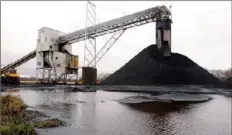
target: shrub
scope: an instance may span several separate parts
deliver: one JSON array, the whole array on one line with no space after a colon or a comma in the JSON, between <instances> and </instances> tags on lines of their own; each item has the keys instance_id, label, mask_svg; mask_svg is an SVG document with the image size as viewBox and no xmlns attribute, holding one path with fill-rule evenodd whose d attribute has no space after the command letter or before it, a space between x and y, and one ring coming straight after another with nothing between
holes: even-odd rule
<instances>
[{"instance_id":1,"label":"shrub","mask_svg":"<svg viewBox=\"0 0 232 135\"><path fill-rule=\"evenodd\" d=\"M62 125L63 127L64 124L65 123L57 119L49 119L47 120L46 120L36 123L36 127L39 128L48 128L60 126Z\"/></svg>"},{"instance_id":2,"label":"shrub","mask_svg":"<svg viewBox=\"0 0 232 135\"><path fill-rule=\"evenodd\" d=\"M0 131L1 135L36 135L36 133L34 129L32 128L34 128L33 125L21 123L22 124L15 124L1 125L0 127Z\"/></svg>"},{"instance_id":3,"label":"shrub","mask_svg":"<svg viewBox=\"0 0 232 135\"><path fill-rule=\"evenodd\" d=\"M1 114L2 116L7 115L12 117L17 116L21 116L21 114L25 111L27 106L23 103L22 99L16 96L8 95L4 95L6 96L1 96Z\"/></svg>"},{"instance_id":4,"label":"shrub","mask_svg":"<svg viewBox=\"0 0 232 135\"><path fill-rule=\"evenodd\" d=\"M8 95L4 95L6 96L1 96L1 117L0 134L3 135L36 135L35 130L34 132L33 125L31 124L27 124L22 121L23 117L25 111L27 106L23 103L22 99L16 96Z\"/></svg>"}]
</instances>

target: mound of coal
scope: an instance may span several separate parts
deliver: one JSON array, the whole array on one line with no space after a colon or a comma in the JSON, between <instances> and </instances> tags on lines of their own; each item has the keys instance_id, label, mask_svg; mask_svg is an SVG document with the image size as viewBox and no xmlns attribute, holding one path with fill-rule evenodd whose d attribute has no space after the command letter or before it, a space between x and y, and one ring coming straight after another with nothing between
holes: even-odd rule
<instances>
[{"instance_id":1,"label":"mound of coal","mask_svg":"<svg viewBox=\"0 0 232 135\"><path fill-rule=\"evenodd\" d=\"M226 78L225 83L226 87L232 89L232 77L231 77L227 79Z\"/></svg>"},{"instance_id":2,"label":"mound of coal","mask_svg":"<svg viewBox=\"0 0 232 135\"><path fill-rule=\"evenodd\" d=\"M177 53L172 53L170 58L165 57L161 56L156 47L156 45L151 45L144 49L122 67L111 75L101 82L102 85L152 85L156 84L177 85L183 85L181 84L188 85L197 84L202 85L221 84L220 80L215 77L207 71L185 56Z\"/></svg>"}]
</instances>

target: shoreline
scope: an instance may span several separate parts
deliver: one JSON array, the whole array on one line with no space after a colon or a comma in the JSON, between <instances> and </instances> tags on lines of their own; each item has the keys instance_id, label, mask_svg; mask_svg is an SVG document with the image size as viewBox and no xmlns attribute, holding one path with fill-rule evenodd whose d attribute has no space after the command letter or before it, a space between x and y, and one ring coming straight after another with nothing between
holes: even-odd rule
<instances>
[{"instance_id":1,"label":"shoreline","mask_svg":"<svg viewBox=\"0 0 232 135\"><path fill-rule=\"evenodd\" d=\"M71 92L94 92L101 91L122 92L129 92L148 93L160 94L165 93L176 93L197 94L216 94L228 96L232 97L232 89L220 88L216 87L212 85L162 85L146 86L142 86L122 85L97 85L93 86L81 85L56 85L48 84L50 85L36 84L23 84L19 85L6 85L1 86L1 91L3 92L9 89L13 89L11 90L18 89L24 89L41 90L47 90L51 91L55 88L56 89L58 89ZM171 87L172 89L167 90L166 87Z\"/></svg>"},{"instance_id":2,"label":"shoreline","mask_svg":"<svg viewBox=\"0 0 232 135\"><path fill-rule=\"evenodd\" d=\"M65 126L67 124L57 118L51 118L43 113L39 111L35 110L27 110L29 106L25 104L21 98L17 96L8 94L9 95L1 95L1 118L0 131L1 135L19 134L23 134L38 135L38 134L35 129L37 128L39 129L43 129L57 127Z\"/></svg>"}]
</instances>

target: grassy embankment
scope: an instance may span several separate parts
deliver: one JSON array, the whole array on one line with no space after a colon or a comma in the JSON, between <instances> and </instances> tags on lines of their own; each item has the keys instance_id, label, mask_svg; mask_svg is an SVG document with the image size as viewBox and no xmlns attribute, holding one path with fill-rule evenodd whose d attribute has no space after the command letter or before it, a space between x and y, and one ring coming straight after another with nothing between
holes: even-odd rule
<instances>
[{"instance_id":1,"label":"grassy embankment","mask_svg":"<svg viewBox=\"0 0 232 135\"><path fill-rule=\"evenodd\" d=\"M1 104L1 108L0 127L0 134L3 135L36 135L34 128L44 128L55 127L65 124L57 119L54 119L36 122L27 121L27 111L26 109L27 107L19 97L10 95L0 96Z\"/></svg>"}]
</instances>

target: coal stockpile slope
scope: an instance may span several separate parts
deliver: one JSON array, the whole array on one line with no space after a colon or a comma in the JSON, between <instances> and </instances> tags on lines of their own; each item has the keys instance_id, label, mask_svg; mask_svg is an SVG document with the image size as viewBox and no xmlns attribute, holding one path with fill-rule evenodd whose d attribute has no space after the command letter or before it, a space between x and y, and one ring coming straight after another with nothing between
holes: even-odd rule
<instances>
[{"instance_id":1,"label":"coal stockpile slope","mask_svg":"<svg viewBox=\"0 0 232 135\"><path fill-rule=\"evenodd\" d=\"M231 77L226 80L224 82L227 88L228 88L232 89L232 77Z\"/></svg>"},{"instance_id":2,"label":"coal stockpile slope","mask_svg":"<svg viewBox=\"0 0 232 135\"><path fill-rule=\"evenodd\" d=\"M220 84L221 82L215 77L207 71L185 56L177 53L172 53L170 58L161 56L156 47L156 45L151 45L144 49L122 67L111 75L101 82L102 85L152 85L156 84L177 85L183 84L184 85L190 85L197 84L201 85Z\"/></svg>"}]
</instances>

